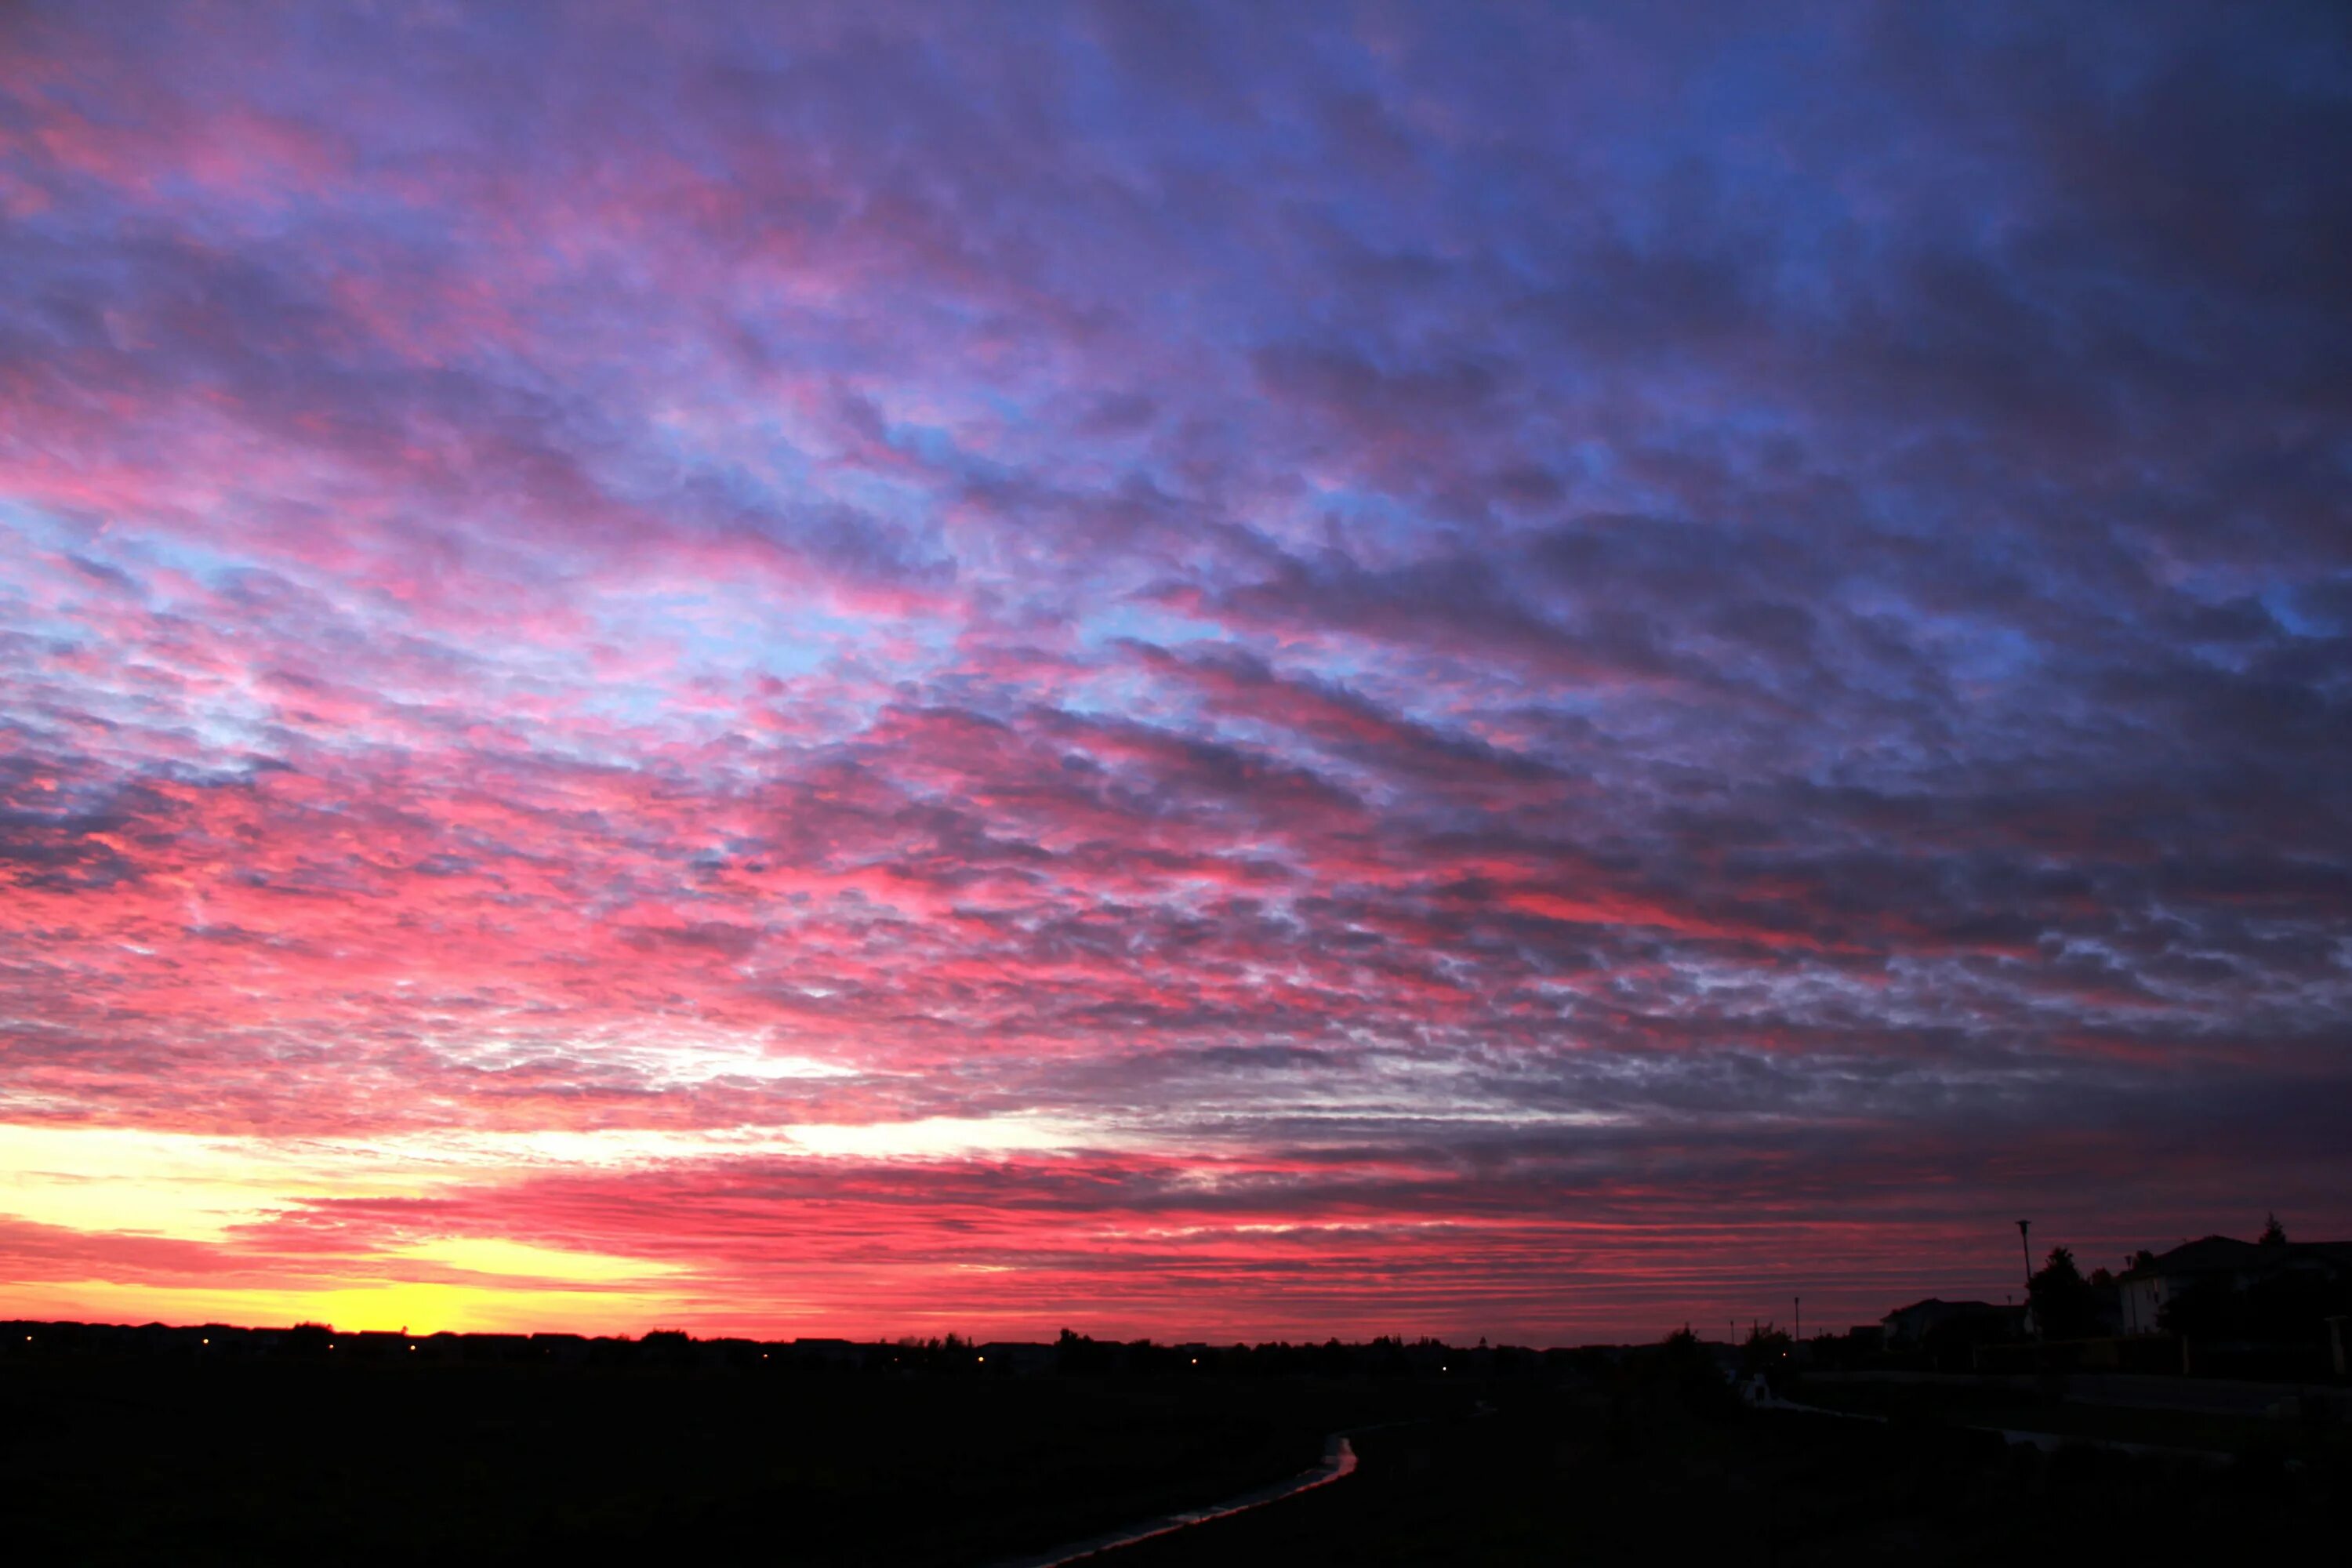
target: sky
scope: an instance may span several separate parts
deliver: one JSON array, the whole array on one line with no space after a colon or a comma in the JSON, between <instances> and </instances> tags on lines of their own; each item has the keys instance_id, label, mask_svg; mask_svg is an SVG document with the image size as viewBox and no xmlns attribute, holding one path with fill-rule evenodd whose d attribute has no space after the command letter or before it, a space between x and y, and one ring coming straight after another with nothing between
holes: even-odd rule
<instances>
[{"instance_id":1,"label":"sky","mask_svg":"<svg viewBox=\"0 0 2352 1568\"><path fill-rule=\"evenodd\" d=\"M2017 1218L2092 1266L2212 1231L2352 1237L2352 17L2337 5L12 5L0 13L0 1315L452 1329L1246 1340L1423 1332L1568 1344L1767 1319L1842 1328L1920 1297L2022 1294Z\"/></svg>"}]
</instances>

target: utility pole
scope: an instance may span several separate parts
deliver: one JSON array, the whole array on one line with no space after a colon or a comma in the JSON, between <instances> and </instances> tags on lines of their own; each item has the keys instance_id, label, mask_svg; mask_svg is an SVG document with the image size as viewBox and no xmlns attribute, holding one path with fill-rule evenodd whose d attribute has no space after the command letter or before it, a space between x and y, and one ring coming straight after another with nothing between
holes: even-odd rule
<instances>
[{"instance_id":1,"label":"utility pole","mask_svg":"<svg viewBox=\"0 0 2352 1568\"><path fill-rule=\"evenodd\" d=\"M1801 1342L1801 1296L1792 1296L1792 1304L1794 1310L1795 1325L1793 1338L1796 1342Z\"/></svg>"}]
</instances>

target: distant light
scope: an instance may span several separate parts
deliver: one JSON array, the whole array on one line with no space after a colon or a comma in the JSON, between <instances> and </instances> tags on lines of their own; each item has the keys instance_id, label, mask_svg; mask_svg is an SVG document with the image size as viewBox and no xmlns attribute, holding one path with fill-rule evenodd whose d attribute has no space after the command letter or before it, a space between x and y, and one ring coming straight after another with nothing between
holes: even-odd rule
<instances>
[{"instance_id":1,"label":"distant light","mask_svg":"<svg viewBox=\"0 0 2352 1568\"><path fill-rule=\"evenodd\" d=\"M205 1338L200 1341L200 1344L208 1345L209 1343L209 1338Z\"/></svg>"},{"instance_id":2,"label":"distant light","mask_svg":"<svg viewBox=\"0 0 2352 1568\"><path fill-rule=\"evenodd\" d=\"M1198 1358L1196 1357L1192 1359L1191 1364L1198 1366L1199 1363Z\"/></svg>"},{"instance_id":3,"label":"distant light","mask_svg":"<svg viewBox=\"0 0 2352 1568\"><path fill-rule=\"evenodd\" d=\"M985 1360L985 1355L977 1357L978 1362L984 1363Z\"/></svg>"}]
</instances>

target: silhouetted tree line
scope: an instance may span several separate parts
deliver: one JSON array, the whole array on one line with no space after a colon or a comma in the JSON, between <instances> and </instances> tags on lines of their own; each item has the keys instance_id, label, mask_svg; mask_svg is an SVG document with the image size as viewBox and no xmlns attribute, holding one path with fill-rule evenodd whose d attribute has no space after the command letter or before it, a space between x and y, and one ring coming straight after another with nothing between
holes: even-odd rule
<instances>
[{"instance_id":1,"label":"silhouetted tree line","mask_svg":"<svg viewBox=\"0 0 2352 1568\"><path fill-rule=\"evenodd\" d=\"M1395 1377L1474 1377L1532 1370L1554 1363L1566 1352L1507 1346L1456 1346L1433 1338L1217 1344L1098 1340L1065 1329L1053 1343L982 1343L961 1335L908 1336L890 1341L701 1339L677 1329L656 1329L635 1338L568 1334L341 1332L320 1322L270 1328L17 1321L0 1324L0 1357L100 1355L369 1363L627 1366L783 1371L801 1370L928 1376L1240 1373Z\"/></svg>"}]
</instances>

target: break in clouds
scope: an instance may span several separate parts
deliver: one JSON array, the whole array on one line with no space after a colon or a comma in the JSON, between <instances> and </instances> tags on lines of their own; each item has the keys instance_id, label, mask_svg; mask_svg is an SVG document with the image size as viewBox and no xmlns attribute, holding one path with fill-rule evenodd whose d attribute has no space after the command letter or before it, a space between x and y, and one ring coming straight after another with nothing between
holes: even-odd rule
<instances>
[{"instance_id":1,"label":"break in clouds","mask_svg":"<svg viewBox=\"0 0 2352 1568\"><path fill-rule=\"evenodd\" d=\"M192 1318L334 1310L453 1325L1247 1333L1391 1330L1598 1337L1819 1300L1824 1318L2012 1280L2017 1215L2091 1260L2260 1217L2352 1224L2352 30L2336 6L1921 6L1785 8L1212 7L378 8L27 5L0 23L0 1267L26 1310Z\"/></svg>"}]
</instances>

